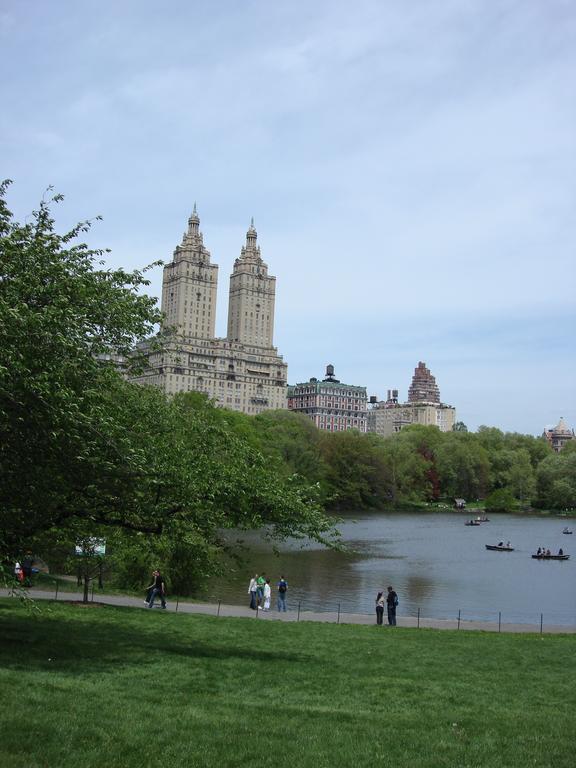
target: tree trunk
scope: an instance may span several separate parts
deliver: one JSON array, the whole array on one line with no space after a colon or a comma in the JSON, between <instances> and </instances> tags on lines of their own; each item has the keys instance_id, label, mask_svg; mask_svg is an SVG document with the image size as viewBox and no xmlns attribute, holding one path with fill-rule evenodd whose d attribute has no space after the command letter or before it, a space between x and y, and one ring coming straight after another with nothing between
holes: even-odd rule
<instances>
[{"instance_id":1,"label":"tree trunk","mask_svg":"<svg viewBox=\"0 0 576 768\"><path fill-rule=\"evenodd\" d=\"M88 574L84 574L84 582L83 599L83 603L88 603L89 583L89 578Z\"/></svg>"}]
</instances>

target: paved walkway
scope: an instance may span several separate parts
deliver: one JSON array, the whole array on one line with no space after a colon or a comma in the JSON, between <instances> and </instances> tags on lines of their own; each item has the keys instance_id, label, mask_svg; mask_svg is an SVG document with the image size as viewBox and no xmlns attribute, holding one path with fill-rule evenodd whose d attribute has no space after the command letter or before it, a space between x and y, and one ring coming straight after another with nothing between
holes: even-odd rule
<instances>
[{"instance_id":1,"label":"paved walkway","mask_svg":"<svg viewBox=\"0 0 576 768\"><path fill-rule=\"evenodd\" d=\"M197 603L169 600L167 610L174 612L208 615L222 617L238 617L251 618L266 621L309 621L331 623L375 625L375 619L373 615L330 612L316 612L291 610L285 613L280 613L275 610L268 611L254 611L247 607L219 604ZM459 621L406 616L397 615L398 626L412 628L455 629L512 633L576 634L576 626L528 624L518 624L502 623L500 627L497 621L489 622L463 620ZM95 602L108 605L147 609L142 599L128 596L98 595ZM55 600L55 593L32 589L27 591L30 597L39 600ZM57 600L62 602L73 601L82 601L83 597L82 593L59 592ZM8 597L10 593L8 589L0 589L0 596ZM154 610L159 609L160 603L156 602Z\"/></svg>"}]
</instances>

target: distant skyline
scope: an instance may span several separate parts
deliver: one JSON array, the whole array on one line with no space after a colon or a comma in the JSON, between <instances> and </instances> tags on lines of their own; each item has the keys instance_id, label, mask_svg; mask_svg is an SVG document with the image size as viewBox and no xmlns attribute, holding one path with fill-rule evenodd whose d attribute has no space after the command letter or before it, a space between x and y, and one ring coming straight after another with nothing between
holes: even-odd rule
<instances>
[{"instance_id":1,"label":"distant skyline","mask_svg":"<svg viewBox=\"0 0 576 768\"><path fill-rule=\"evenodd\" d=\"M111 248L107 264L135 269L158 259L170 262L196 200L206 247L220 268L216 333L225 336L229 276L253 215L264 260L277 280L275 343L287 362L290 384L322 376L329 362L342 382L364 386L382 400L393 387L405 401L415 366L423 360L437 380L442 398L473 431L481 424L537 435L562 417L576 429L576 247L576 5L569 0L413 0L360 0L352 6L339 0L274 4L260 0L151 2L0 0L0 38L4 63L0 125L2 176L14 179L7 202L19 220L29 214L50 184L66 198L55 210L59 230L100 213L104 219L89 234L90 245ZM150 293L160 297L162 275L160 267L152 273Z\"/></svg>"}]
</instances>

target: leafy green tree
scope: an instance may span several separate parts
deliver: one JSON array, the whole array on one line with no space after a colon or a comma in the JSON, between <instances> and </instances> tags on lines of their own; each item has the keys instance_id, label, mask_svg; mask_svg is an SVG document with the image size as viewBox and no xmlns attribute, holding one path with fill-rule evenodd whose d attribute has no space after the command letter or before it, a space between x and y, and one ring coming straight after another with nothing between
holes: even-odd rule
<instances>
[{"instance_id":1,"label":"leafy green tree","mask_svg":"<svg viewBox=\"0 0 576 768\"><path fill-rule=\"evenodd\" d=\"M19 539L72 514L69 501L78 490L78 466L105 467L114 449L109 445L105 457L91 449L101 441L99 429L106 416L96 417L102 390L115 372L101 359L104 354L127 355L136 341L150 334L161 317L154 300L139 292L148 282L141 272L101 269L101 252L73 242L91 226L85 221L64 235L56 234L48 202L43 201L25 225L14 222L4 200L8 182L0 184L0 435L0 528L4 533L4 546L13 550ZM50 202L60 202L61 196L54 196Z\"/></svg>"},{"instance_id":2,"label":"leafy green tree","mask_svg":"<svg viewBox=\"0 0 576 768\"><path fill-rule=\"evenodd\" d=\"M461 431L445 434L436 451L436 458L441 487L442 496L470 499L484 498L487 488L490 469L488 454L482 445L476 440L474 435Z\"/></svg>"},{"instance_id":3,"label":"leafy green tree","mask_svg":"<svg viewBox=\"0 0 576 768\"><path fill-rule=\"evenodd\" d=\"M536 474L537 490L537 503L540 507L552 509L564 509L576 507L576 450L566 445L560 453L552 453L539 464Z\"/></svg>"},{"instance_id":4,"label":"leafy green tree","mask_svg":"<svg viewBox=\"0 0 576 768\"><path fill-rule=\"evenodd\" d=\"M240 428L233 416L220 417L211 405L191 395L167 399L159 390L128 384L102 355L128 356L128 366L139 364L129 356L136 342L150 334L161 317L154 301L139 292L147 283L141 273L100 269L100 252L72 243L89 225L80 225L61 237L55 231L48 204L43 202L26 225L15 224L3 201L4 184L0 208L0 504L3 555L14 556L24 544L40 534L81 524L87 536L99 526L160 536L207 551L220 546L220 530L233 526L248 528L267 526L273 536L311 536L326 541L333 529L316 500L315 489L305 487L290 476L281 479Z\"/></svg>"},{"instance_id":5,"label":"leafy green tree","mask_svg":"<svg viewBox=\"0 0 576 768\"><path fill-rule=\"evenodd\" d=\"M508 512L517 507L517 503L511 490L507 488L499 488L488 495L485 501L485 508L487 512Z\"/></svg>"},{"instance_id":6,"label":"leafy green tree","mask_svg":"<svg viewBox=\"0 0 576 768\"><path fill-rule=\"evenodd\" d=\"M322 454L327 466L326 477L329 493L329 502L331 506L341 509L379 508L390 498L391 480L389 469L385 461L381 438L372 434L362 434L354 430L344 432L326 433L322 436Z\"/></svg>"},{"instance_id":7,"label":"leafy green tree","mask_svg":"<svg viewBox=\"0 0 576 768\"><path fill-rule=\"evenodd\" d=\"M536 488L536 479L529 452L525 448L520 448L514 452L512 461L508 471L508 486L516 498L522 503L530 503L534 500Z\"/></svg>"},{"instance_id":8,"label":"leafy green tree","mask_svg":"<svg viewBox=\"0 0 576 768\"><path fill-rule=\"evenodd\" d=\"M327 469L321 450L321 434L310 419L303 415L288 411L266 411L253 418L253 428L259 439L259 445L264 454L277 459L279 471L300 476L309 482L324 485Z\"/></svg>"},{"instance_id":9,"label":"leafy green tree","mask_svg":"<svg viewBox=\"0 0 576 768\"><path fill-rule=\"evenodd\" d=\"M425 486L421 490L421 498L428 500L437 500L440 495L440 481L436 459L436 453L443 440L443 435L438 428L434 426L413 425L403 429L396 438L402 441L406 441L418 455L422 457L426 467L425 472Z\"/></svg>"},{"instance_id":10,"label":"leafy green tree","mask_svg":"<svg viewBox=\"0 0 576 768\"><path fill-rule=\"evenodd\" d=\"M427 498L429 487L428 479L429 463L400 433L384 440L382 447L383 458L389 475L389 490L387 500L393 503L420 502Z\"/></svg>"},{"instance_id":11,"label":"leafy green tree","mask_svg":"<svg viewBox=\"0 0 576 768\"><path fill-rule=\"evenodd\" d=\"M461 421L459 421L454 423L453 427L453 431L458 432L468 432L468 428L466 424Z\"/></svg>"}]
</instances>

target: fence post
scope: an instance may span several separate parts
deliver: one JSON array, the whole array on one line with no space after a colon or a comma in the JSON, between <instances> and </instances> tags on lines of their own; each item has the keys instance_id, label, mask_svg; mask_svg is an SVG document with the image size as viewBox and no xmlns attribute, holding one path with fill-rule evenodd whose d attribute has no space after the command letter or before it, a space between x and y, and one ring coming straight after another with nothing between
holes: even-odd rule
<instances>
[{"instance_id":1,"label":"fence post","mask_svg":"<svg viewBox=\"0 0 576 768\"><path fill-rule=\"evenodd\" d=\"M176 599L176 606L175 611L178 612L179 606L179 596L177 596Z\"/></svg>"},{"instance_id":2,"label":"fence post","mask_svg":"<svg viewBox=\"0 0 576 768\"><path fill-rule=\"evenodd\" d=\"M461 609L459 609L458 614L458 623L457 627L458 631L460 629L461 613Z\"/></svg>"},{"instance_id":3,"label":"fence post","mask_svg":"<svg viewBox=\"0 0 576 768\"><path fill-rule=\"evenodd\" d=\"M338 609L337 624L339 624L340 620L340 613L341 605L342 604L338 603Z\"/></svg>"},{"instance_id":4,"label":"fence post","mask_svg":"<svg viewBox=\"0 0 576 768\"><path fill-rule=\"evenodd\" d=\"M55 600L59 599L58 598L58 593L59 583L56 579L55 597Z\"/></svg>"},{"instance_id":5,"label":"fence post","mask_svg":"<svg viewBox=\"0 0 576 768\"><path fill-rule=\"evenodd\" d=\"M301 602L299 601L298 605L297 622L299 622L300 616Z\"/></svg>"},{"instance_id":6,"label":"fence post","mask_svg":"<svg viewBox=\"0 0 576 768\"><path fill-rule=\"evenodd\" d=\"M217 617L221 616L220 615L221 600L219 600L218 603L217 613Z\"/></svg>"},{"instance_id":7,"label":"fence post","mask_svg":"<svg viewBox=\"0 0 576 768\"><path fill-rule=\"evenodd\" d=\"M499 611L498 617L499 615L498 622L498 631L500 634L501 630L501 612Z\"/></svg>"},{"instance_id":8,"label":"fence post","mask_svg":"<svg viewBox=\"0 0 576 768\"><path fill-rule=\"evenodd\" d=\"M544 633L543 632L543 615L541 612L540 617L540 634Z\"/></svg>"},{"instance_id":9,"label":"fence post","mask_svg":"<svg viewBox=\"0 0 576 768\"><path fill-rule=\"evenodd\" d=\"M417 613L417 628L420 628L420 608L418 608Z\"/></svg>"},{"instance_id":10,"label":"fence post","mask_svg":"<svg viewBox=\"0 0 576 768\"><path fill-rule=\"evenodd\" d=\"M259 610L259 605L257 601L256 610L255 617L258 618Z\"/></svg>"}]
</instances>

